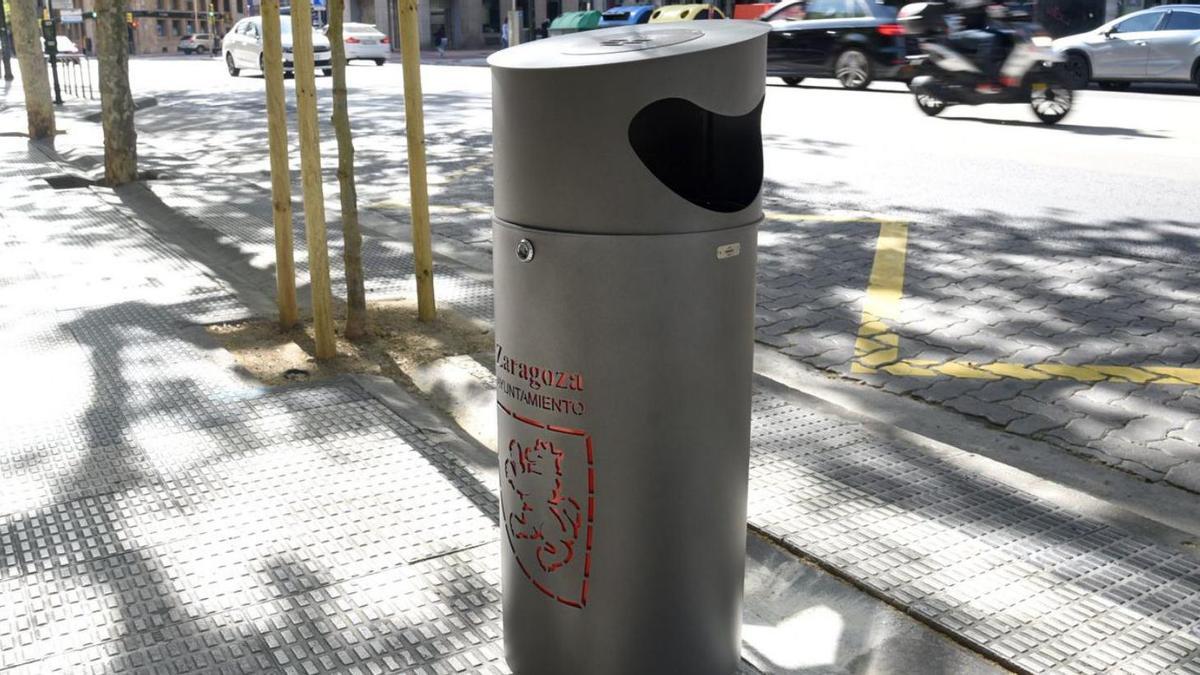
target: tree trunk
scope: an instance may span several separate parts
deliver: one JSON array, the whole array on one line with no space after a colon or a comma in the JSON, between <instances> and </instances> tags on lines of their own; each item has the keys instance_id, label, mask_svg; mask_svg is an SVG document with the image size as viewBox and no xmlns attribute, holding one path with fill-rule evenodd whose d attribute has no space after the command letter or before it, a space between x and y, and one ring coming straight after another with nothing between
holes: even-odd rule
<instances>
[{"instance_id":1,"label":"tree trunk","mask_svg":"<svg viewBox=\"0 0 1200 675\"><path fill-rule=\"evenodd\" d=\"M55 133L55 116L46 64L43 54L40 24L34 0L10 0L11 15L10 19L21 76L26 108L29 135L31 139L52 138Z\"/></svg>"},{"instance_id":2,"label":"tree trunk","mask_svg":"<svg viewBox=\"0 0 1200 675\"><path fill-rule=\"evenodd\" d=\"M101 118L104 138L105 180L111 187L135 181L137 177L137 162L136 133L134 126L134 104L128 77L128 40L124 0L96 0L96 50L99 66L99 85L101 101Z\"/></svg>"},{"instance_id":3,"label":"tree trunk","mask_svg":"<svg viewBox=\"0 0 1200 675\"><path fill-rule=\"evenodd\" d=\"M344 0L329 0L329 23L327 36L330 43L333 74L332 123L336 135L338 150L338 175L344 246L344 261L347 290L347 311L345 335L348 340L360 339L367 334L367 323L362 256L362 237L359 224L354 169L354 151L348 111L345 49L343 39L343 22Z\"/></svg>"},{"instance_id":4,"label":"tree trunk","mask_svg":"<svg viewBox=\"0 0 1200 675\"><path fill-rule=\"evenodd\" d=\"M12 48L9 23L6 16L4 0L0 0L0 55L0 63L3 67L5 81L10 81L14 79L10 59Z\"/></svg>"}]
</instances>

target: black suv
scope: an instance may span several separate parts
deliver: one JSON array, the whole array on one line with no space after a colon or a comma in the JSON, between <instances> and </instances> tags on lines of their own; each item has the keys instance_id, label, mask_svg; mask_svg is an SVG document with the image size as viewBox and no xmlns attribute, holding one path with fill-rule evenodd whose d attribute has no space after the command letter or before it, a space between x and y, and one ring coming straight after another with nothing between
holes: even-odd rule
<instances>
[{"instance_id":1,"label":"black suv","mask_svg":"<svg viewBox=\"0 0 1200 675\"><path fill-rule=\"evenodd\" d=\"M762 16L761 20L769 22L773 30L769 33L767 75L781 77L789 86L796 86L805 77L836 77L845 88L864 89L875 79L909 79L911 74L905 57L912 45L907 45L901 26L896 22L897 8L874 0L804 0L797 2L786 2Z\"/></svg>"}]
</instances>

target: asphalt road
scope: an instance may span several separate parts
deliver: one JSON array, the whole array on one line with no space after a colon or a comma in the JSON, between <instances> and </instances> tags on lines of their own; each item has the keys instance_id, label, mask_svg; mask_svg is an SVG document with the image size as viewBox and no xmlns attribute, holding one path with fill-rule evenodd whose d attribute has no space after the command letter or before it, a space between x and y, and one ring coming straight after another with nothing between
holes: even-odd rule
<instances>
[{"instance_id":1,"label":"asphalt road","mask_svg":"<svg viewBox=\"0 0 1200 675\"><path fill-rule=\"evenodd\" d=\"M881 82L865 92L844 91L833 80L807 80L798 88L784 87L775 78L768 82L764 121L767 205L813 214L845 213L899 216L914 223L974 230L1015 229L1043 240L1061 240L1064 246L1094 247L1097 251L1179 262L1200 256L1198 242L1196 148L1200 146L1200 90L1155 88L1134 92L1082 91L1072 115L1054 128L1040 124L1026 105L1001 105L952 108L936 119L921 115L903 84ZM136 95L157 95L160 105L140 116L143 142L181 149L191 139L209 148L199 160L237 172L251 162L258 178L265 167L261 77L253 73L230 79L218 58L136 58L130 65ZM435 196L487 205L490 200L490 80L486 67L425 66L423 72ZM382 67L354 64L349 73L360 173L369 177L363 189L369 199L406 187L406 181L390 184L404 149L400 66L390 63ZM328 117L330 79L318 77L323 119ZM324 134L327 152L333 153L332 133ZM470 153L471 165L458 160Z\"/></svg>"}]
</instances>

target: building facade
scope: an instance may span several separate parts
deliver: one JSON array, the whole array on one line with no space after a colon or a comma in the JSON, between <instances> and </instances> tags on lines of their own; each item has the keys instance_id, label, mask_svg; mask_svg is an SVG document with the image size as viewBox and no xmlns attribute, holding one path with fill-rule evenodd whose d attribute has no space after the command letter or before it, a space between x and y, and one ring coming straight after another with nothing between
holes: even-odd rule
<instances>
[{"instance_id":1,"label":"building facade","mask_svg":"<svg viewBox=\"0 0 1200 675\"><path fill-rule=\"evenodd\" d=\"M221 37L241 18L248 14L247 0L129 0L127 8L127 26L131 54L175 53L181 38L194 33L210 33ZM59 32L67 36L88 53L94 53L95 37L94 21L87 20L80 24L61 24ZM73 0L74 8L82 10L86 14L95 10L95 0Z\"/></svg>"},{"instance_id":2,"label":"building facade","mask_svg":"<svg viewBox=\"0 0 1200 675\"><path fill-rule=\"evenodd\" d=\"M432 38L443 28L451 49L468 50L501 47L501 28L514 4L513 0L418 0L418 27L422 48L432 48ZM395 50L399 48L397 4L388 0L348 0L349 20L375 24L390 37ZM522 12L525 41L530 38L537 27L563 13L592 8L592 3L582 0L516 0L516 9ZM600 9L623 4L617 0L599 0L593 7Z\"/></svg>"}]
</instances>

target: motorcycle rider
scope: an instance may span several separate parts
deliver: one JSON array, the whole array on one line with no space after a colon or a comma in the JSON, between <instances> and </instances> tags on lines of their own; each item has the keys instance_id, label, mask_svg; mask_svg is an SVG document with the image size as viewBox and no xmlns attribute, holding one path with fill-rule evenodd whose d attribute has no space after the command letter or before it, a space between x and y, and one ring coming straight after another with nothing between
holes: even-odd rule
<instances>
[{"instance_id":1,"label":"motorcycle rider","mask_svg":"<svg viewBox=\"0 0 1200 675\"><path fill-rule=\"evenodd\" d=\"M1004 33L993 24L992 17L1000 15L1003 5L989 6L985 0L958 0L954 4L958 18L958 29L948 35L948 42L953 48L968 57L983 73L985 80L976 89L981 93L994 93L999 90L997 83L1000 68L1006 55Z\"/></svg>"}]
</instances>

